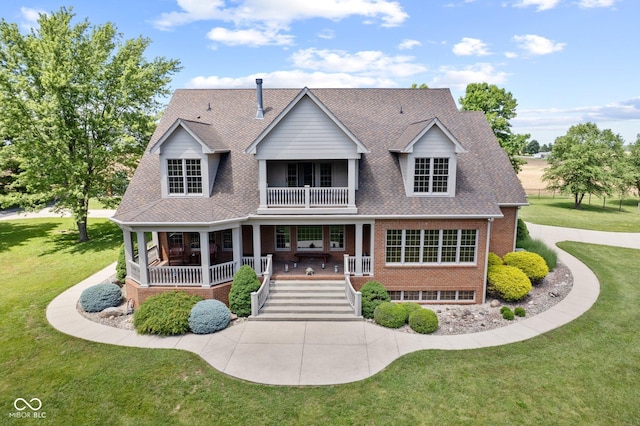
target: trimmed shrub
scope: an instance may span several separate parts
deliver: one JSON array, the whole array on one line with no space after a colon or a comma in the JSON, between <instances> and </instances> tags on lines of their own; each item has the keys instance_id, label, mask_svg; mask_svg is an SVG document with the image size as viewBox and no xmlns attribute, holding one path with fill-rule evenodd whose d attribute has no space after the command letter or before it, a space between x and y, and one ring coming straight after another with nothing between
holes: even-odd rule
<instances>
[{"instance_id":1,"label":"trimmed shrub","mask_svg":"<svg viewBox=\"0 0 640 426\"><path fill-rule=\"evenodd\" d=\"M509 320L513 320L514 318L514 313L510 308L506 308L502 314L503 318Z\"/></svg>"},{"instance_id":2,"label":"trimmed shrub","mask_svg":"<svg viewBox=\"0 0 640 426\"><path fill-rule=\"evenodd\" d=\"M382 302L375 308L373 317L376 323L387 328L398 328L405 324L405 317L406 311L401 305L390 302Z\"/></svg>"},{"instance_id":3,"label":"trimmed shrub","mask_svg":"<svg viewBox=\"0 0 640 426\"><path fill-rule=\"evenodd\" d=\"M418 333L423 334L428 334L432 333L437 330L438 326L438 318L435 312L429 309L425 308L412 312L409 318L409 325L411 329Z\"/></svg>"},{"instance_id":4,"label":"trimmed shrub","mask_svg":"<svg viewBox=\"0 0 640 426\"><path fill-rule=\"evenodd\" d=\"M497 265L503 265L504 263L501 257L496 254L492 252L489 252L487 262L489 267Z\"/></svg>"},{"instance_id":5,"label":"trimmed shrub","mask_svg":"<svg viewBox=\"0 0 640 426\"><path fill-rule=\"evenodd\" d=\"M536 239L528 239L519 243L517 246L526 250L530 252L536 253L543 257L547 266L549 270L554 270L557 264L557 252L552 248L546 245L542 240Z\"/></svg>"},{"instance_id":6,"label":"trimmed shrub","mask_svg":"<svg viewBox=\"0 0 640 426\"><path fill-rule=\"evenodd\" d=\"M260 288L261 284L254 270L248 265L243 265L235 274L229 294L229 305L231 312L235 313L238 317L248 317L251 313L251 293L256 291Z\"/></svg>"},{"instance_id":7,"label":"trimmed shrub","mask_svg":"<svg viewBox=\"0 0 640 426\"><path fill-rule=\"evenodd\" d=\"M510 308L506 306L502 306L500 309L500 313L503 314L505 313L503 312L510 310Z\"/></svg>"},{"instance_id":8,"label":"trimmed shrub","mask_svg":"<svg viewBox=\"0 0 640 426\"><path fill-rule=\"evenodd\" d=\"M519 218L517 221L516 243L520 241L523 241L531 238L527 227L525 222L521 219Z\"/></svg>"},{"instance_id":9,"label":"trimmed shrub","mask_svg":"<svg viewBox=\"0 0 640 426\"><path fill-rule=\"evenodd\" d=\"M158 294L150 297L134 312L133 323L136 330L142 334L155 334L164 336L184 334L189 331L189 319L191 311L195 304L204 299L196 295L190 295L183 291L173 291Z\"/></svg>"},{"instance_id":10,"label":"trimmed shrub","mask_svg":"<svg viewBox=\"0 0 640 426\"><path fill-rule=\"evenodd\" d=\"M405 302L398 305L404 309L405 313L405 323L407 323L411 314L412 313L417 310L421 310L422 308L423 307L419 304L414 302Z\"/></svg>"},{"instance_id":11,"label":"trimmed shrub","mask_svg":"<svg viewBox=\"0 0 640 426\"><path fill-rule=\"evenodd\" d=\"M489 268L487 276L488 281L487 292L493 297L498 297L508 301L517 301L522 299L528 294L532 287L531 282L525 273L518 268L506 265L499 265Z\"/></svg>"},{"instance_id":12,"label":"trimmed shrub","mask_svg":"<svg viewBox=\"0 0 640 426\"><path fill-rule=\"evenodd\" d=\"M125 249L124 244L122 244L119 253L116 266L116 280L120 283L124 283L126 278L127 272L126 264Z\"/></svg>"},{"instance_id":13,"label":"trimmed shrub","mask_svg":"<svg viewBox=\"0 0 640 426\"><path fill-rule=\"evenodd\" d=\"M546 263L542 257L536 253L524 251L512 252L506 254L503 258L506 265L517 267L524 272L534 285L535 284L540 283L546 276L549 272L549 270Z\"/></svg>"},{"instance_id":14,"label":"trimmed shrub","mask_svg":"<svg viewBox=\"0 0 640 426\"><path fill-rule=\"evenodd\" d=\"M375 308L383 302L389 302L391 299L385 287L380 282L374 281L367 281L360 290L362 297L362 314L364 318L373 318Z\"/></svg>"},{"instance_id":15,"label":"trimmed shrub","mask_svg":"<svg viewBox=\"0 0 640 426\"><path fill-rule=\"evenodd\" d=\"M118 285L110 283L102 283L90 287L86 289L81 293L80 302L82 309L87 312L100 312L107 308L118 306L122 301L122 290Z\"/></svg>"},{"instance_id":16,"label":"trimmed shrub","mask_svg":"<svg viewBox=\"0 0 640 426\"><path fill-rule=\"evenodd\" d=\"M514 310L514 314L519 317L524 317L526 314L525 309L521 307L516 307Z\"/></svg>"},{"instance_id":17,"label":"trimmed shrub","mask_svg":"<svg viewBox=\"0 0 640 426\"><path fill-rule=\"evenodd\" d=\"M213 299L198 301L192 309L188 321L191 331L197 334L209 334L223 329L227 327L231 320L231 314L228 308L223 302Z\"/></svg>"}]
</instances>

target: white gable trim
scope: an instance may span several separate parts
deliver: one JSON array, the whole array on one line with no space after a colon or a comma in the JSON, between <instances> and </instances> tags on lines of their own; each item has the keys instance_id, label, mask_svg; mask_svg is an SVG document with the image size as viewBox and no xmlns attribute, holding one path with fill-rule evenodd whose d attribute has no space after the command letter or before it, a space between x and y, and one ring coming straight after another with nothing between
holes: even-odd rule
<instances>
[{"instance_id":1,"label":"white gable trim","mask_svg":"<svg viewBox=\"0 0 640 426\"><path fill-rule=\"evenodd\" d=\"M462 145L437 117L430 120L420 132L408 142L405 146L400 149L389 150L393 152L404 153L412 153L415 144L430 130L435 126L442 131L445 135L451 142L454 146L454 150L455 154L467 152Z\"/></svg>"},{"instance_id":2,"label":"white gable trim","mask_svg":"<svg viewBox=\"0 0 640 426\"><path fill-rule=\"evenodd\" d=\"M306 87L292 100L292 101L260 134L245 151L245 153L256 155L257 151L257 147L269 134L289 113L305 96L312 100L317 107L321 109L326 116L347 135L348 138L355 144L357 153L360 154L370 152L344 124L342 124L328 108Z\"/></svg>"},{"instance_id":3,"label":"white gable trim","mask_svg":"<svg viewBox=\"0 0 640 426\"><path fill-rule=\"evenodd\" d=\"M174 123L160 138L150 149L150 153L154 154L156 153L161 154L161 149L164 143L171 139L171 137L178 128L180 127L186 131L193 139L201 145L202 149L202 153L207 154L212 154L220 151L217 151L212 149L195 133L193 131L183 119L177 119Z\"/></svg>"}]
</instances>

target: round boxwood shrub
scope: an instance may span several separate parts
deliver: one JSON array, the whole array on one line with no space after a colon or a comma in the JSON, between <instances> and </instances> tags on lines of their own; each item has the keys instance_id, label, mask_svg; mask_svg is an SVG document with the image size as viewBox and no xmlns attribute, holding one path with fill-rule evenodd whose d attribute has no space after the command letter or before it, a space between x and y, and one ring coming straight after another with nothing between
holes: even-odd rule
<instances>
[{"instance_id":1,"label":"round boxwood shrub","mask_svg":"<svg viewBox=\"0 0 640 426\"><path fill-rule=\"evenodd\" d=\"M90 287L86 289L81 293L80 302L82 309L87 312L100 312L107 308L120 305L122 298L122 290L118 285L110 283L102 283Z\"/></svg>"},{"instance_id":2,"label":"round boxwood shrub","mask_svg":"<svg viewBox=\"0 0 640 426\"><path fill-rule=\"evenodd\" d=\"M492 252L489 252L487 262L489 267L497 265L503 265L504 263L501 257L496 254Z\"/></svg>"},{"instance_id":3,"label":"round boxwood shrub","mask_svg":"<svg viewBox=\"0 0 640 426\"><path fill-rule=\"evenodd\" d=\"M134 313L133 322L135 329L142 334L154 334L166 336L184 334L189 331L189 319L191 311L195 304L204 299L196 295L190 295L183 291L171 291L152 296L145 300Z\"/></svg>"},{"instance_id":4,"label":"round boxwood shrub","mask_svg":"<svg viewBox=\"0 0 640 426\"><path fill-rule=\"evenodd\" d=\"M405 324L405 319L406 311L401 305L390 302L381 302L374 310L374 314L373 316L376 323L382 326L390 328L398 328Z\"/></svg>"},{"instance_id":5,"label":"round boxwood shrub","mask_svg":"<svg viewBox=\"0 0 640 426\"><path fill-rule=\"evenodd\" d=\"M409 325L411 329L418 333L424 334L428 334L432 333L437 330L439 324L438 319L436 313L429 309L425 308L412 312L409 318Z\"/></svg>"},{"instance_id":6,"label":"round boxwood shrub","mask_svg":"<svg viewBox=\"0 0 640 426\"><path fill-rule=\"evenodd\" d=\"M189 326L192 332L198 334L209 334L223 329L227 327L231 320L231 313L225 304L220 301L213 299L198 301L192 309L188 320Z\"/></svg>"},{"instance_id":7,"label":"round boxwood shrub","mask_svg":"<svg viewBox=\"0 0 640 426\"><path fill-rule=\"evenodd\" d=\"M385 287L380 282L374 281L367 281L360 290L362 297L362 316L365 318L373 318L375 308L382 303L390 301L390 297Z\"/></svg>"},{"instance_id":8,"label":"round boxwood shrub","mask_svg":"<svg viewBox=\"0 0 640 426\"><path fill-rule=\"evenodd\" d=\"M518 301L525 297L530 291L532 287L531 282L527 276L518 268L506 265L497 265L489 268L487 275L488 282L487 291L492 297L499 297L506 301Z\"/></svg>"},{"instance_id":9,"label":"round boxwood shrub","mask_svg":"<svg viewBox=\"0 0 640 426\"><path fill-rule=\"evenodd\" d=\"M524 251L515 252L507 253L503 258L505 264L507 265L516 267L523 271L531 281L534 284L540 283L546 276L549 272L548 267L543 257L536 253Z\"/></svg>"},{"instance_id":10,"label":"round boxwood shrub","mask_svg":"<svg viewBox=\"0 0 640 426\"><path fill-rule=\"evenodd\" d=\"M248 317L251 313L251 293L256 291L260 288L261 284L254 270L248 265L243 265L235 274L229 294L229 305L231 312L235 313L238 317Z\"/></svg>"},{"instance_id":11,"label":"round boxwood shrub","mask_svg":"<svg viewBox=\"0 0 640 426\"><path fill-rule=\"evenodd\" d=\"M514 310L514 314L519 317L524 317L526 314L525 309L521 307L516 307Z\"/></svg>"},{"instance_id":12,"label":"round boxwood shrub","mask_svg":"<svg viewBox=\"0 0 640 426\"><path fill-rule=\"evenodd\" d=\"M506 308L502 313L503 318L509 320L513 320L514 318L514 313L510 308Z\"/></svg>"},{"instance_id":13,"label":"round boxwood shrub","mask_svg":"<svg viewBox=\"0 0 640 426\"><path fill-rule=\"evenodd\" d=\"M422 309L422 306L417 303L413 302L407 302L399 304L405 311L405 323L408 322L410 316L414 311Z\"/></svg>"}]
</instances>

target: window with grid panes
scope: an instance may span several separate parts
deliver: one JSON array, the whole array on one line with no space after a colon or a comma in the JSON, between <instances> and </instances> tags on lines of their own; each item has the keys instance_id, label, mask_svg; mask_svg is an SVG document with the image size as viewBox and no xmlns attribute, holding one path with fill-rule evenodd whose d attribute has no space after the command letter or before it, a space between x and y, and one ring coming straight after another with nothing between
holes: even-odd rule
<instances>
[{"instance_id":1,"label":"window with grid panes","mask_svg":"<svg viewBox=\"0 0 640 426\"><path fill-rule=\"evenodd\" d=\"M233 243L232 230L230 229L226 229L222 231L222 246L223 250L232 250L233 248Z\"/></svg>"},{"instance_id":2,"label":"window with grid panes","mask_svg":"<svg viewBox=\"0 0 640 426\"><path fill-rule=\"evenodd\" d=\"M433 158L433 170L432 185L431 192L436 193L446 193L448 188L448 182L449 158Z\"/></svg>"},{"instance_id":3,"label":"window with grid panes","mask_svg":"<svg viewBox=\"0 0 640 426\"><path fill-rule=\"evenodd\" d=\"M422 263L438 263L439 242L440 230L424 230L423 256Z\"/></svg>"},{"instance_id":4,"label":"window with grid panes","mask_svg":"<svg viewBox=\"0 0 640 426\"><path fill-rule=\"evenodd\" d=\"M287 166L287 186L291 188L292 187L297 187L298 185L297 168L297 164L295 163L288 163Z\"/></svg>"},{"instance_id":5,"label":"window with grid panes","mask_svg":"<svg viewBox=\"0 0 640 426\"><path fill-rule=\"evenodd\" d=\"M202 193L202 178L201 161L198 159L185 159L186 173L186 188L188 194L198 194Z\"/></svg>"},{"instance_id":6,"label":"window with grid panes","mask_svg":"<svg viewBox=\"0 0 640 426\"><path fill-rule=\"evenodd\" d=\"M332 185L332 170L331 163L321 163L320 166L320 187L331 187Z\"/></svg>"},{"instance_id":7,"label":"window with grid panes","mask_svg":"<svg viewBox=\"0 0 640 426\"><path fill-rule=\"evenodd\" d=\"M420 300L420 292L418 291L404 291L403 298L403 300L408 301L415 301Z\"/></svg>"},{"instance_id":8,"label":"window with grid panes","mask_svg":"<svg viewBox=\"0 0 640 426\"><path fill-rule=\"evenodd\" d=\"M167 163L168 171L168 189L170 194L184 194L184 182L183 165L182 160L173 159L169 159Z\"/></svg>"},{"instance_id":9,"label":"window with grid panes","mask_svg":"<svg viewBox=\"0 0 640 426\"><path fill-rule=\"evenodd\" d=\"M441 290L440 293L440 300L443 301L451 301L456 300L456 292L455 290L451 291L447 291Z\"/></svg>"},{"instance_id":10,"label":"window with grid panes","mask_svg":"<svg viewBox=\"0 0 640 426\"><path fill-rule=\"evenodd\" d=\"M414 192L426 193L430 192L429 188L430 168L430 158L415 158L414 181Z\"/></svg>"},{"instance_id":11,"label":"window with grid panes","mask_svg":"<svg viewBox=\"0 0 640 426\"><path fill-rule=\"evenodd\" d=\"M289 250L291 246L290 241L290 226L276 226L276 250Z\"/></svg>"},{"instance_id":12,"label":"window with grid panes","mask_svg":"<svg viewBox=\"0 0 640 426\"><path fill-rule=\"evenodd\" d=\"M476 230L461 230L459 254L459 262L475 262L476 248Z\"/></svg>"},{"instance_id":13,"label":"window with grid panes","mask_svg":"<svg viewBox=\"0 0 640 426\"><path fill-rule=\"evenodd\" d=\"M323 250L323 237L322 226L310 225L303 226L297 226L297 249L316 250Z\"/></svg>"},{"instance_id":14,"label":"window with grid panes","mask_svg":"<svg viewBox=\"0 0 640 426\"><path fill-rule=\"evenodd\" d=\"M441 256L440 263L456 263L456 257L458 241L458 230L442 230L442 241Z\"/></svg>"},{"instance_id":15,"label":"window with grid panes","mask_svg":"<svg viewBox=\"0 0 640 426\"><path fill-rule=\"evenodd\" d=\"M332 225L330 228L330 248L335 250L344 249L345 229L344 225Z\"/></svg>"},{"instance_id":16,"label":"window with grid panes","mask_svg":"<svg viewBox=\"0 0 640 426\"><path fill-rule=\"evenodd\" d=\"M400 301L402 292L400 291L388 291L389 297L390 295L390 300L396 301Z\"/></svg>"},{"instance_id":17,"label":"window with grid panes","mask_svg":"<svg viewBox=\"0 0 640 426\"><path fill-rule=\"evenodd\" d=\"M421 230L405 230L405 240L404 263L416 263L420 262L420 248Z\"/></svg>"},{"instance_id":18,"label":"window with grid panes","mask_svg":"<svg viewBox=\"0 0 640 426\"><path fill-rule=\"evenodd\" d=\"M475 292L473 291L458 291L458 300L474 300L475 298Z\"/></svg>"},{"instance_id":19,"label":"window with grid panes","mask_svg":"<svg viewBox=\"0 0 640 426\"><path fill-rule=\"evenodd\" d=\"M200 159L167 159L168 190L169 194L202 194L202 171Z\"/></svg>"},{"instance_id":20,"label":"window with grid panes","mask_svg":"<svg viewBox=\"0 0 640 426\"><path fill-rule=\"evenodd\" d=\"M438 291L423 291L422 294L422 300L427 301L437 301L438 299Z\"/></svg>"},{"instance_id":21,"label":"window with grid panes","mask_svg":"<svg viewBox=\"0 0 640 426\"><path fill-rule=\"evenodd\" d=\"M402 260L402 230L387 230L386 247L386 261L390 263L400 263Z\"/></svg>"}]
</instances>

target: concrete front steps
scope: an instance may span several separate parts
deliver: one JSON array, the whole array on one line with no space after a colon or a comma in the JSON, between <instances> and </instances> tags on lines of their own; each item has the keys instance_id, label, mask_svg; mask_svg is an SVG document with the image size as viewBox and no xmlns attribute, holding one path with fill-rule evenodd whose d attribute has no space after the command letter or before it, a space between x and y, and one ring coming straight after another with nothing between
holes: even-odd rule
<instances>
[{"instance_id":1,"label":"concrete front steps","mask_svg":"<svg viewBox=\"0 0 640 426\"><path fill-rule=\"evenodd\" d=\"M360 321L364 318L355 316L353 309L348 302L345 295L345 282L337 280L302 280L276 280L271 282L269 296L257 317L249 317L249 320L264 321Z\"/></svg>"}]
</instances>

